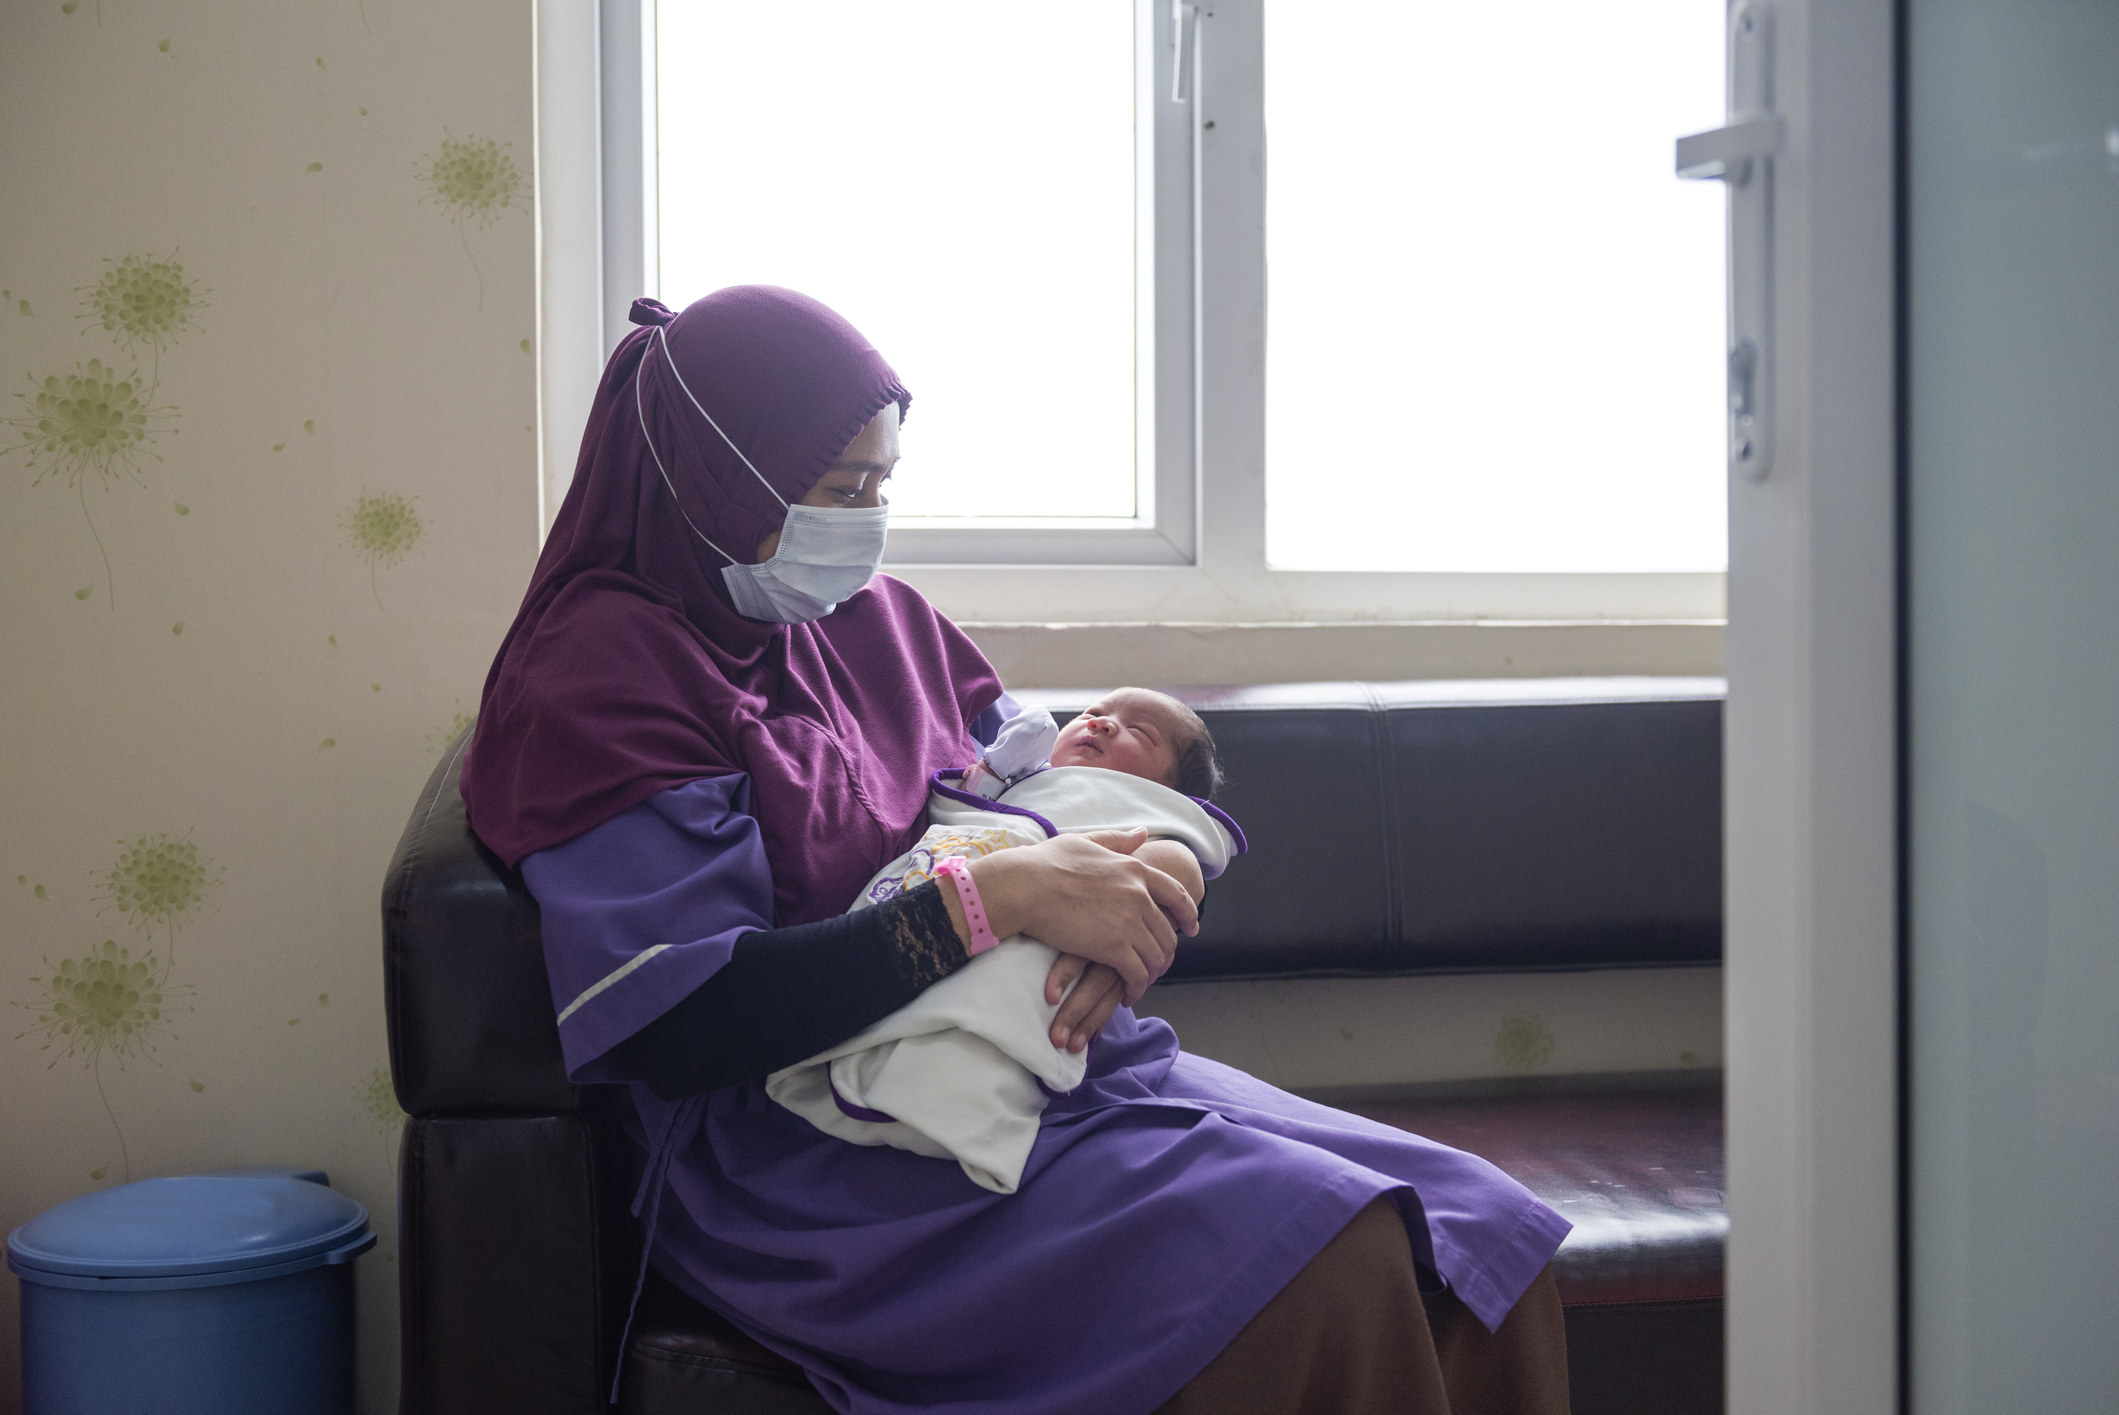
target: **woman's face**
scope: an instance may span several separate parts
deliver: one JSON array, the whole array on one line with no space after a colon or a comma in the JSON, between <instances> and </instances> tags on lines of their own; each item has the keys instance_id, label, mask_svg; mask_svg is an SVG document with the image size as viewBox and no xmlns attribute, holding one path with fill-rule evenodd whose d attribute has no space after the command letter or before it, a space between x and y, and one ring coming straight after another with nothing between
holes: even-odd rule
<instances>
[{"instance_id":1,"label":"woman's face","mask_svg":"<svg viewBox=\"0 0 2119 1415\"><path fill-rule=\"evenodd\" d=\"M885 504L881 489L899 459L899 405L894 402L887 404L852 441L826 473L801 500L800 505L829 508L871 508ZM768 560L779 544L780 532L776 531L757 544L755 562Z\"/></svg>"}]
</instances>

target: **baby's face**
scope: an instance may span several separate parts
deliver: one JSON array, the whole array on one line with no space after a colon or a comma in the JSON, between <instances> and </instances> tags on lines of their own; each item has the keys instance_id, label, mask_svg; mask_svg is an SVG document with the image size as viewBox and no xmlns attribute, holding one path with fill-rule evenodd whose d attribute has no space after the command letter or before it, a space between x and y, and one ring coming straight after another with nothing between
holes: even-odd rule
<instances>
[{"instance_id":1,"label":"baby's face","mask_svg":"<svg viewBox=\"0 0 2119 1415\"><path fill-rule=\"evenodd\" d=\"M1170 786L1177 779L1178 751L1182 730L1178 704L1164 695L1135 688L1122 688L1104 696L1061 729L1051 756L1052 766L1083 766L1116 770Z\"/></svg>"}]
</instances>

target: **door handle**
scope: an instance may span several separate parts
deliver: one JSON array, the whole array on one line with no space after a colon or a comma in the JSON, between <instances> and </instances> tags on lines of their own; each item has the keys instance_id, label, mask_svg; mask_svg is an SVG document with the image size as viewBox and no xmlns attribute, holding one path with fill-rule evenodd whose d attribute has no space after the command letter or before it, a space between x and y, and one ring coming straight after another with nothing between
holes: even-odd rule
<instances>
[{"instance_id":1,"label":"door handle","mask_svg":"<svg viewBox=\"0 0 2119 1415\"><path fill-rule=\"evenodd\" d=\"M1773 166L1783 138L1783 123L1771 106L1771 13L1762 0L1734 0L1728 11L1727 125L1676 140L1676 176L1686 180L1722 180L1727 189L1728 459L1730 472L1758 482L1768 474L1773 458L1772 221Z\"/></svg>"},{"instance_id":2,"label":"door handle","mask_svg":"<svg viewBox=\"0 0 2119 1415\"><path fill-rule=\"evenodd\" d=\"M1189 99L1191 70L1194 64L1199 8L1188 0L1170 0L1171 42L1174 50L1170 100L1182 104Z\"/></svg>"},{"instance_id":3,"label":"door handle","mask_svg":"<svg viewBox=\"0 0 2119 1415\"><path fill-rule=\"evenodd\" d=\"M1730 123L1724 127L1677 139L1677 176L1690 180L1719 179L1741 186L1750 181L1754 163L1772 156L1778 149L1782 125L1778 115L1767 115Z\"/></svg>"}]
</instances>

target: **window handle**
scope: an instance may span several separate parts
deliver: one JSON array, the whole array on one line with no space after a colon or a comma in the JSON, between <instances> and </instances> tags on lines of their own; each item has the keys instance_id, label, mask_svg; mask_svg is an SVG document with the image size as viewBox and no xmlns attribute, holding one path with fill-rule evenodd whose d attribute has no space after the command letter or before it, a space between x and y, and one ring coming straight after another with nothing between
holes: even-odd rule
<instances>
[{"instance_id":1,"label":"window handle","mask_svg":"<svg viewBox=\"0 0 2119 1415\"><path fill-rule=\"evenodd\" d=\"M1773 162L1783 139L1783 122L1771 108L1771 14L1765 0L1732 0L1728 10L1727 125L1676 140L1676 175L1682 179L1723 181L1728 193L1727 281L1728 295L1728 459L1731 472L1757 482L1771 469L1773 445L1773 390L1771 198Z\"/></svg>"},{"instance_id":2,"label":"window handle","mask_svg":"<svg viewBox=\"0 0 2119 1415\"><path fill-rule=\"evenodd\" d=\"M1185 0L1170 0L1171 41L1173 48L1173 68L1170 98L1172 102L1183 103L1190 98L1190 80L1197 40L1198 6Z\"/></svg>"}]
</instances>

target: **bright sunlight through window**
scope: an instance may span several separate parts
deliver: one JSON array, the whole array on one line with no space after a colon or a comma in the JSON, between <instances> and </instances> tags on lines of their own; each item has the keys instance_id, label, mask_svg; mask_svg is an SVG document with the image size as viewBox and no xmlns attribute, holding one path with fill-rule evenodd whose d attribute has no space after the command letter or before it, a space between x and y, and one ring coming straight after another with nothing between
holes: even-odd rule
<instances>
[{"instance_id":1,"label":"bright sunlight through window","mask_svg":"<svg viewBox=\"0 0 2119 1415\"><path fill-rule=\"evenodd\" d=\"M1722 435L1723 201L1718 185L1673 179L1673 138L1722 121L1722 5L1704 0L1643 0L1623 6L1403 4L1401 0L1267 1L1265 39L1268 279L1267 398L1268 559L1276 568L1488 572L1713 571L1726 565Z\"/></svg>"},{"instance_id":2,"label":"bright sunlight through window","mask_svg":"<svg viewBox=\"0 0 2119 1415\"><path fill-rule=\"evenodd\" d=\"M688 0L660 5L657 20L660 291L673 308L730 283L774 283L812 294L848 317L890 360L915 396L891 493L894 518L1133 518L1145 488L1136 448L1137 369L1152 366L1135 311L1152 306L1136 278L1135 7L1131 0L1079 0L1035 6L960 0L889 4L868 0Z\"/></svg>"}]
</instances>

